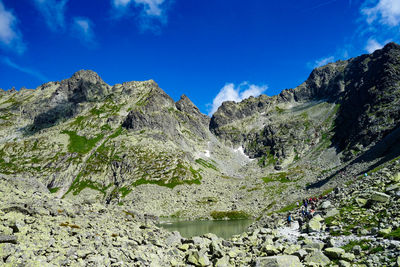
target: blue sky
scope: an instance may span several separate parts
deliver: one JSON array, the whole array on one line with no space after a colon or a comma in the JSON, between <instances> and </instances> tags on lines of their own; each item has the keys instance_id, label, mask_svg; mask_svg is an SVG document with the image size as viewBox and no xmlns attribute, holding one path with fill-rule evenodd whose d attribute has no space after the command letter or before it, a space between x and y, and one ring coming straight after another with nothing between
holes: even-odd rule
<instances>
[{"instance_id":1,"label":"blue sky","mask_svg":"<svg viewBox=\"0 0 400 267\"><path fill-rule=\"evenodd\" d=\"M372 52L390 41L400 42L400 0L301 0L271 1L257 0L48 0L0 0L0 88L7 90L14 86L18 89L22 87L34 88L47 81L58 81L69 77L76 71L82 69L93 69L110 85L127 81L153 79L176 101L184 92L205 114L210 114L225 100L239 101L244 98L262 93L277 95L282 89L295 87L305 80L313 68L330 62Z\"/></svg>"}]
</instances>

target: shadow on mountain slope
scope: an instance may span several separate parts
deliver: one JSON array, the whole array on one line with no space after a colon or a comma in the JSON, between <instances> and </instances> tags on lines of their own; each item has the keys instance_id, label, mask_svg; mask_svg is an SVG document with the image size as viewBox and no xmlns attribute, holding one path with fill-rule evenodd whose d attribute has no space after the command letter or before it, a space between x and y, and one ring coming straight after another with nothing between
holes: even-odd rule
<instances>
[{"instance_id":1,"label":"shadow on mountain slope","mask_svg":"<svg viewBox=\"0 0 400 267\"><path fill-rule=\"evenodd\" d=\"M60 104L40 114L35 117L33 123L25 127L23 131L25 135L33 135L38 132L44 129L49 128L55 125L60 122L71 118L75 115L76 111L76 103L63 103L65 104Z\"/></svg>"},{"instance_id":2,"label":"shadow on mountain slope","mask_svg":"<svg viewBox=\"0 0 400 267\"><path fill-rule=\"evenodd\" d=\"M396 129L389 134L383 139L375 145L369 150L361 156L355 159L350 165L365 162L370 162L380 157L380 160L368 167L368 169L362 171L356 174L357 176L362 174L367 173L373 170L379 166L400 156L400 125L398 125ZM329 176L322 180L312 184L306 187L306 189L320 188L327 183L334 177L342 172L346 170L348 165L338 170Z\"/></svg>"}]
</instances>

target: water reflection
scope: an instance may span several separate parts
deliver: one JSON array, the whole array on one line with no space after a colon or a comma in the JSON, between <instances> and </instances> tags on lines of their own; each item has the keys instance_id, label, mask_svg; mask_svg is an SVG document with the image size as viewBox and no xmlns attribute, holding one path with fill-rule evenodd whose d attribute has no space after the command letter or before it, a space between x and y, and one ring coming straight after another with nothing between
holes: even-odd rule
<instances>
[{"instance_id":1,"label":"water reflection","mask_svg":"<svg viewBox=\"0 0 400 267\"><path fill-rule=\"evenodd\" d=\"M236 234L240 234L246 231L247 227L254 221L252 220L216 220L190 221L186 221L172 220L168 219L168 220L163 221L158 225L170 231L178 231L183 237L188 238L201 235L208 233L213 233L220 237L225 238L229 238Z\"/></svg>"}]
</instances>

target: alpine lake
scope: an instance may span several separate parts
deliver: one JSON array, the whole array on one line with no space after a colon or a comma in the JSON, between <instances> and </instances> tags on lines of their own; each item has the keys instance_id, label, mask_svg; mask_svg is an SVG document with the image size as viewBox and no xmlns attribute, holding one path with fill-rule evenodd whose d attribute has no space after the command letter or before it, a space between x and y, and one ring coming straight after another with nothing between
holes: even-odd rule
<instances>
[{"instance_id":1,"label":"alpine lake","mask_svg":"<svg viewBox=\"0 0 400 267\"><path fill-rule=\"evenodd\" d=\"M196 236L200 236L208 233L212 233L222 238L227 239L233 236L245 232L250 225L254 220L248 219L226 220L203 220L185 221L173 218L162 218L158 226L163 228L169 231L178 231L182 237L189 238Z\"/></svg>"}]
</instances>

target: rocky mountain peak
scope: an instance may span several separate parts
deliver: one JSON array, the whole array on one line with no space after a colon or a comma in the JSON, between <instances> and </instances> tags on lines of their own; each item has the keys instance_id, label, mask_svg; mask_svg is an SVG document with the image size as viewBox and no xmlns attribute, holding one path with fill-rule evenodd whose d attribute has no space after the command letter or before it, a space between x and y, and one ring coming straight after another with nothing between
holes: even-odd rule
<instances>
[{"instance_id":1,"label":"rocky mountain peak","mask_svg":"<svg viewBox=\"0 0 400 267\"><path fill-rule=\"evenodd\" d=\"M75 72L69 80L78 81L84 81L89 82L94 84L99 83L104 83L104 82L97 73L91 70L80 70L76 72Z\"/></svg>"},{"instance_id":2,"label":"rocky mountain peak","mask_svg":"<svg viewBox=\"0 0 400 267\"><path fill-rule=\"evenodd\" d=\"M184 94L183 93L179 101L176 102L176 106L178 110L183 111L190 113L194 111L192 110L198 111L200 111L199 110L189 98Z\"/></svg>"},{"instance_id":3,"label":"rocky mountain peak","mask_svg":"<svg viewBox=\"0 0 400 267\"><path fill-rule=\"evenodd\" d=\"M400 50L400 45L395 43L396 42L391 42L387 44L381 49L381 50L385 52L388 51L393 50L391 49Z\"/></svg>"},{"instance_id":4,"label":"rocky mountain peak","mask_svg":"<svg viewBox=\"0 0 400 267\"><path fill-rule=\"evenodd\" d=\"M207 128L208 128L209 123L210 119L209 117L201 113L199 109L195 105L185 94L183 94L180 99L180 100L175 103L176 108L180 111L184 112L192 116Z\"/></svg>"},{"instance_id":5,"label":"rocky mountain peak","mask_svg":"<svg viewBox=\"0 0 400 267\"><path fill-rule=\"evenodd\" d=\"M110 86L103 81L98 74L93 71L89 70L80 70L72 75L72 77L61 82L61 86L59 92L64 92L68 97L70 101L74 102L95 101L101 99L110 93Z\"/></svg>"}]
</instances>

